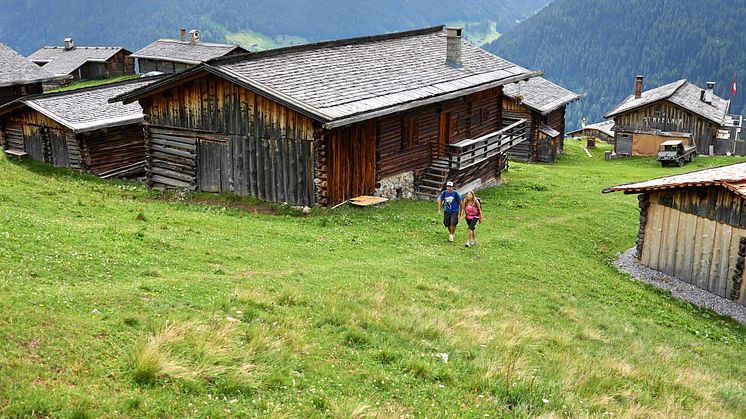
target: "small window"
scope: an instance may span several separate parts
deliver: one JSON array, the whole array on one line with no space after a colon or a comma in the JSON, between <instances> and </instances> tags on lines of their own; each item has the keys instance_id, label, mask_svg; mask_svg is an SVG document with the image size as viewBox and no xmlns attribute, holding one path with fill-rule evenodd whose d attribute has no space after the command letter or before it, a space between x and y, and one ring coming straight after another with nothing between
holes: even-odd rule
<instances>
[{"instance_id":1,"label":"small window","mask_svg":"<svg viewBox=\"0 0 746 419\"><path fill-rule=\"evenodd\" d=\"M410 148L417 145L418 141L418 120L415 114L402 118L402 125L401 129L402 137L402 149Z\"/></svg>"}]
</instances>

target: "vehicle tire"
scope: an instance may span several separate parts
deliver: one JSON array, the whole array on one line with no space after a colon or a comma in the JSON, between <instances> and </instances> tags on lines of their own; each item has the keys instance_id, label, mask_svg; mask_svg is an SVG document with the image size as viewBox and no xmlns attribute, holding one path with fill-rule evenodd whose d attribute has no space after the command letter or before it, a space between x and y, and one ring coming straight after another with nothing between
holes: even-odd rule
<instances>
[{"instance_id":1,"label":"vehicle tire","mask_svg":"<svg viewBox=\"0 0 746 419\"><path fill-rule=\"evenodd\" d=\"M685 162L683 158L682 159L678 159L676 163L677 163L678 167L683 167L685 164Z\"/></svg>"},{"instance_id":2,"label":"vehicle tire","mask_svg":"<svg viewBox=\"0 0 746 419\"><path fill-rule=\"evenodd\" d=\"M691 157L690 158L690 162L694 162L695 161L697 156L696 153L692 153Z\"/></svg>"}]
</instances>

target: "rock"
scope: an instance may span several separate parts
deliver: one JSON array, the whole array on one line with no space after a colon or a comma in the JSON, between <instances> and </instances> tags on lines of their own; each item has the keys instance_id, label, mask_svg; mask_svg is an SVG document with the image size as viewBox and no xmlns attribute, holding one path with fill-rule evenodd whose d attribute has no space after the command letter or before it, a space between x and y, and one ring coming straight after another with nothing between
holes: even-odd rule
<instances>
[{"instance_id":1,"label":"rock","mask_svg":"<svg viewBox=\"0 0 746 419\"><path fill-rule=\"evenodd\" d=\"M101 315L101 312L97 309L94 308L91 313L92 314L97 315Z\"/></svg>"},{"instance_id":2,"label":"rock","mask_svg":"<svg viewBox=\"0 0 746 419\"><path fill-rule=\"evenodd\" d=\"M311 208L307 206L304 206L302 210L303 214L305 215L309 215L311 212Z\"/></svg>"}]
</instances>

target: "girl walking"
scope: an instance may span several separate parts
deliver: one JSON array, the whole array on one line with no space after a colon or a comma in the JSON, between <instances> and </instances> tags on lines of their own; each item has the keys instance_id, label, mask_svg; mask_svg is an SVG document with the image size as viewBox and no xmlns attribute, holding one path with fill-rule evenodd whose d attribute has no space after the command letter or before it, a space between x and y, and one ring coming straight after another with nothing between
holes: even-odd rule
<instances>
[{"instance_id":1,"label":"girl walking","mask_svg":"<svg viewBox=\"0 0 746 419\"><path fill-rule=\"evenodd\" d=\"M464 203L461 207L461 217L466 219L468 227L467 239L465 246L468 247L477 245L475 229L477 223L481 223L484 218L479 200L475 195L473 191L468 191L464 198Z\"/></svg>"}]
</instances>

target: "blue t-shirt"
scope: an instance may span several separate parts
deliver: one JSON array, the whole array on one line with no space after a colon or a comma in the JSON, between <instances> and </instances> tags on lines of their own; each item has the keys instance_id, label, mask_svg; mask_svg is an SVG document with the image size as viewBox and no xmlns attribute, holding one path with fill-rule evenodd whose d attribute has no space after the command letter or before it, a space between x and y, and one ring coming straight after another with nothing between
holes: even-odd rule
<instances>
[{"instance_id":1,"label":"blue t-shirt","mask_svg":"<svg viewBox=\"0 0 746 419\"><path fill-rule=\"evenodd\" d=\"M460 195L457 191L449 192L445 189L441 194L439 199L443 202L444 211L447 213L457 213L459 210L459 204L462 200Z\"/></svg>"}]
</instances>

